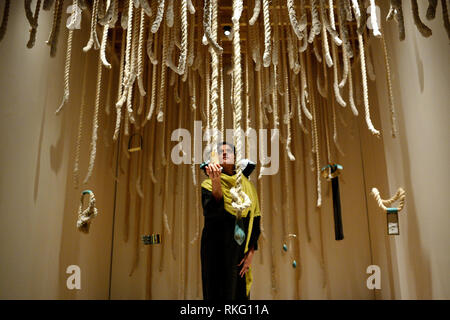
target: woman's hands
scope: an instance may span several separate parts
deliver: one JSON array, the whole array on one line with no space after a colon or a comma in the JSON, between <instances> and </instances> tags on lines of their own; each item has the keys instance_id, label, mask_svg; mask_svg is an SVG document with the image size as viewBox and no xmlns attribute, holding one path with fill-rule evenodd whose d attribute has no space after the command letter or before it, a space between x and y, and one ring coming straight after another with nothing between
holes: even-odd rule
<instances>
[{"instance_id":1,"label":"woman's hands","mask_svg":"<svg viewBox=\"0 0 450 320\"><path fill-rule=\"evenodd\" d=\"M241 278L243 277L248 270L251 264L254 252L254 250L252 247L246 254L239 264L238 266L242 265L242 268L239 274L240 274Z\"/></svg>"},{"instance_id":2,"label":"woman's hands","mask_svg":"<svg viewBox=\"0 0 450 320\"><path fill-rule=\"evenodd\" d=\"M220 181L220 175L222 171L222 167L218 164L208 164L210 165L206 166L206 171L207 175L212 179L210 180L215 180L219 179Z\"/></svg>"},{"instance_id":3,"label":"woman's hands","mask_svg":"<svg viewBox=\"0 0 450 320\"><path fill-rule=\"evenodd\" d=\"M218 164L210 164L206 167L206 171L212 182L212 193L215 199L219 202L223 196L222 190L221 187L220 176L222 169L222 167Z\"/></svg>"}]
</instances>

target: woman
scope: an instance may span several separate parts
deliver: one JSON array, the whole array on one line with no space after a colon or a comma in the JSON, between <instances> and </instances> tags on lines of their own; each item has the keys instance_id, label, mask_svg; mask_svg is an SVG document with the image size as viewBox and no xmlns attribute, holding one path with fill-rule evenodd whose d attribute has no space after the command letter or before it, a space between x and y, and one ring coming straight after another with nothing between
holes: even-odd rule
<instances>
[{"instance_id":1,"label":"woman","mask_svg":"<svg viewBox=\"0 0 450 320\"><path fill-rule=\"evenodd\" d=\"M246 300L250 298L250 290L252 279L250 267L260 233L260 210L256 190L253 184L243 174L241 181L242 190L248 195L252 203L250 207L242 212L240 221L236 217L236 213L231 205L232 201L230 190L236 184L235 157L235 151L234 146L224 141L217 146L219 164L209 164L206 168L206 172L209 177L202 184L202 202L204 217L204 225L201 242L201 255L203 294L204 300ZM235 229L239 226L245 234L245 238L243 242L235 239Z\"/></svg>"}]
</instances>

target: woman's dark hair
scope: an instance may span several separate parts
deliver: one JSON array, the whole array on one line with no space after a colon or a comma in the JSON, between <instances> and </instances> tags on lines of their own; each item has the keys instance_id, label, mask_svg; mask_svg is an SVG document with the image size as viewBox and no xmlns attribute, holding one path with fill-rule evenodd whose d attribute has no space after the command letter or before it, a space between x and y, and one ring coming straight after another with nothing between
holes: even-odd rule
<instances>
[{"instance_id":1,"label":"woman's dark hair","mask_svg":"<svg viewBox=\"0 0 450 320\"><path fill-rule=\"evenodd\" d=\"M228 142L224 141L217 143L217 151L219 154L221 146L226 145L227 145L232 148L234 155L236 158L236 153L235 146L232 144Z\"/></svg>"}]
</instances>

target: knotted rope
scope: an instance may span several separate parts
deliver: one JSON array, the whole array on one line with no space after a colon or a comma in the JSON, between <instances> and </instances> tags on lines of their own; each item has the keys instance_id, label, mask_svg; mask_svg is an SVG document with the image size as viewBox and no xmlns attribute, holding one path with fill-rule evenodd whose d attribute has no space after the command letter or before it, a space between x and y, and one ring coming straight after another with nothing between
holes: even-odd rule
<instances>
[{"instance_id":1,"label":"knotted rope","mask_svg":"<svg viewBox=\"0 0 450 320\"><path fill-rule=\"evenodd\" d=\"M376 188L372 188L371 193L374 197L377 202L378 206L385 211L387 211L389 206L398 200L399 204L397 208L397 211L401 211L403 208L405 203L406 193L403 188L399 188L396 193L392 198L385 200L382 199L380 195L379 190Z\"/></svg>"}]
</instances>

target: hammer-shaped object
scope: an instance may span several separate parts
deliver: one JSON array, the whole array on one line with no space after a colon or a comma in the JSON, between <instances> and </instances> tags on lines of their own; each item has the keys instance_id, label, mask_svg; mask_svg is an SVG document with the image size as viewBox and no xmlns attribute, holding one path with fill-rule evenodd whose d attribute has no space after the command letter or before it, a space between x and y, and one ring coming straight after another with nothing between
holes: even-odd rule
<instances>
[{"instance_id":1,"label":"hammer-shaped object","mask_svg":"<svg viewBox=\"0 0 450 320\"><path fill-rule=\"evenodd\" d=\"M341 172L343 168L340 164L330 164L322 168L322 176L332 183L332 188L333 206L334 212L335 234L335 240L342 240L344 237L341 211L340 194L338 177Z\"/></svg>"}]
</instances>

